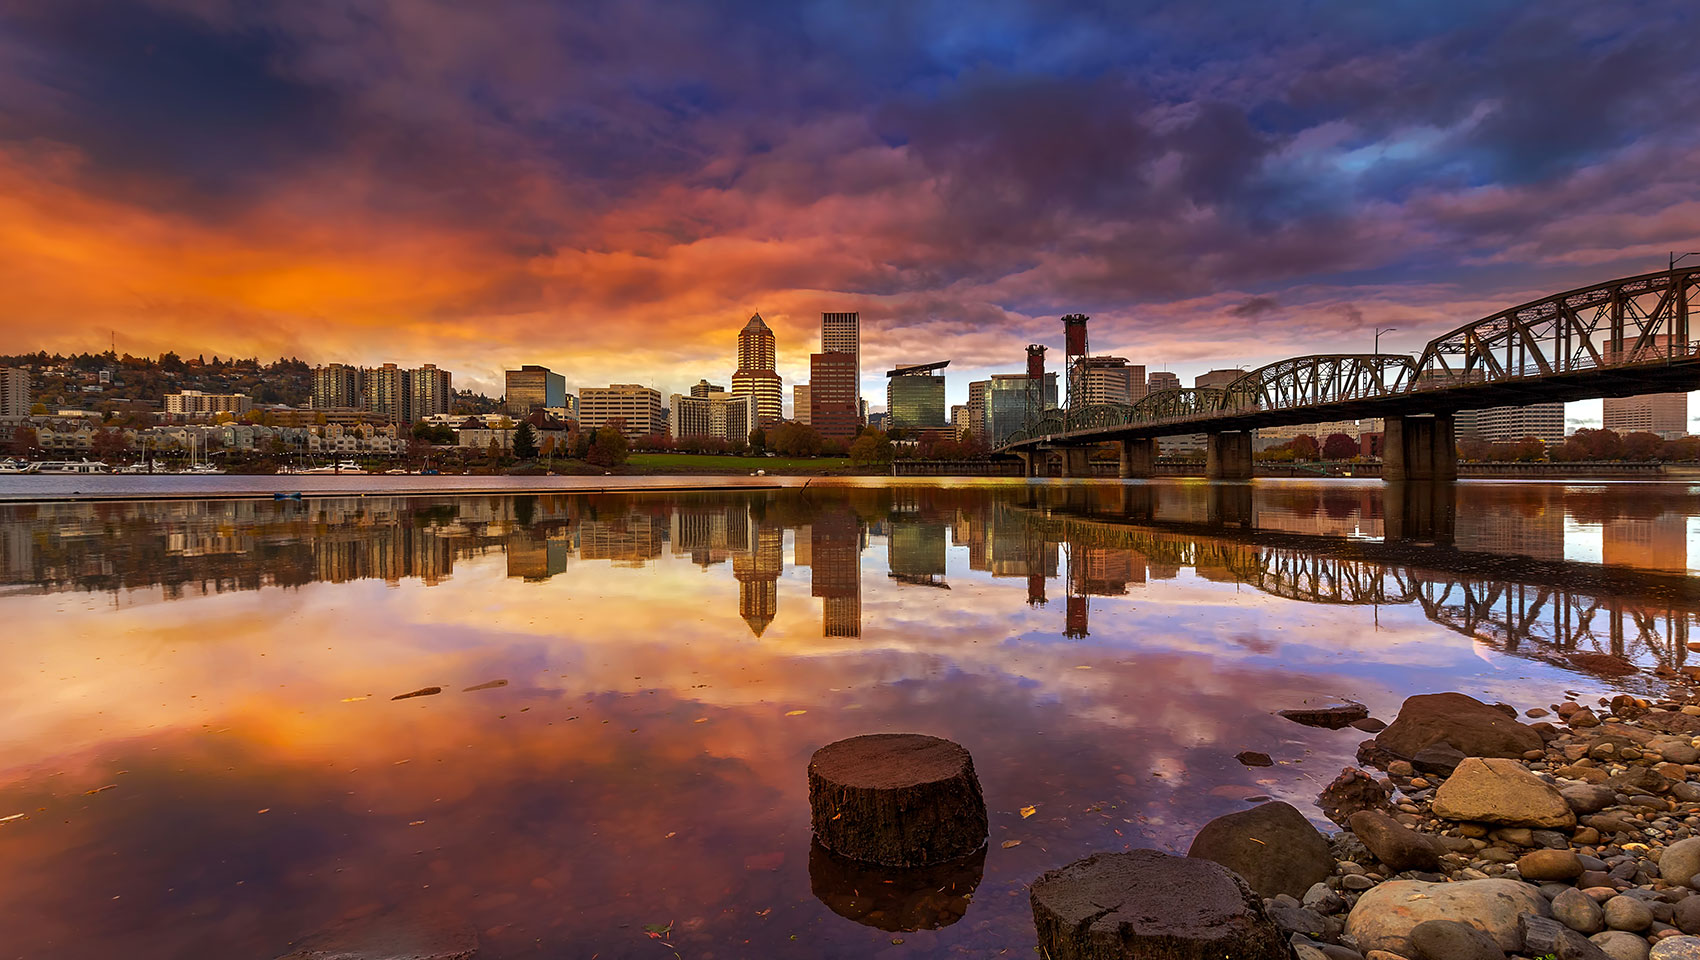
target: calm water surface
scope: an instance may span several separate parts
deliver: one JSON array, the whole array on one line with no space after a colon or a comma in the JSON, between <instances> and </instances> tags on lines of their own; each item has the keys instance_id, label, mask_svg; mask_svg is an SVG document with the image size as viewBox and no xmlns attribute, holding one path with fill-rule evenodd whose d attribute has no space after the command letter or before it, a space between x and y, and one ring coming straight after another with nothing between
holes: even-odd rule
<instances>
[{"instance_id":1,"label":"calm water surface","mask_svg":"<svg viewBox=\"0 0 1700 960\"><path fill-rule=\"evenodd\" d=\"M1451 490L1277 481L1230 485L1167 483L876 485L693 494L377 497L320 500L9 505L0 514L0 957L269 958L337 920L409 908L471 924L487 957L860 957L1031 956L1033 936L1025 885L1038 873L1096 851L1146 846L1182 851L1202 822L1270 795L1314 813L1314 794L1351 759L1362 733L1300 727L1271 714L1315 697L1351 696L1389 719L1405 695L1451 689L1528 708L1563 694L1652 688L1655 668L1680 669L1700 597L1700 491L1683 484L1461 484ZM811 751L842 736L913 730L958 740L972 751L990 809L991 843L983 856L919 878L867 872L811 851L804 770ZM1278 766L1247 770L1232 758L1245 748L1271 753ZM433 685L438 695L391 699Z\"/></svg>"}]
</instances>

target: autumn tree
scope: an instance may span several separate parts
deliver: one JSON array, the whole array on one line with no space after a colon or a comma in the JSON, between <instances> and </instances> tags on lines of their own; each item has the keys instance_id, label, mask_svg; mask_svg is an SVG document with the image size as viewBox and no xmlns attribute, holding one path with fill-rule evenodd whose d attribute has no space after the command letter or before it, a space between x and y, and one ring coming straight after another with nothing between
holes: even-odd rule
<instances>
[{"instance_id":1,"label":"autumn tree","mask_svg":"<svg viewBox=\"0 0 1700 960\"><path fill-rule=\"evenodd\" d=\"M786 421L774 427L769 433L767 439L769 445L774 452L782 456L793 457L811 457L819 455L822 450L822 439L819 433L810 426L792 421Z\"/></svg>"},{"instance_id":2,"label":"autumn tree","mask_svg":"<svg viewBox=\"0 0 1700 960\"><path fill-rule=\"evenodd\" d=\"M1347 460L1358 455L1359 451L1359 442L1347 434L1340 432L1336 432L1327 436L1322 445L1321 450L1322 457L1327 460Z\"/></svg>"},{"instance_id":3,"label":"autumn tree","mask_svg":"<svg viewBox=\"0 0 1700 960\"><path fill-rule=\"evenodd\" d=\"M622 433L612 426L604 426L596 431L586 458L589 463L599 466L607 467L618 466L626 463L628 456L628 442Z\"/></svg>"},{"instance_id":4,"label":"autumn tree","mask_svg":"<svg viewBox=\"0 0 1700 960\"><path fill-rule=\"evenodd\" d=\"M37 432L33 427L25 426L19 426L14 431L9 447L9 451L12 455L20 457L28 457L35 453L39 442Z\"/></svg>"},{"instance_id":5,"label":"autumn tree","mask_svg":"<svg viewBox=\"0 0 1700 960\"><path fill-rule=\"evenodd\" d=\"M1294 459L1307 461L1319 459L1320 448L1315 438L1307 434L1296 437L1286 445L1293 451Z\"/></svg>"},{"instance_id":6,"label":"autumn tree","mask_svg":"<svg viewBox=\"0 0 1700 960\"><path fill-rule=\"evenodd\" d=\"M1656 434L1645 431L1637 431L1627 434L1623 439L1623 454L1630 460L1651 460L1657 458L1664 444L1664 440Z\"/></svg>"},{"instance_id":7,"label":"autumn tree","mask_svg":"<svg viewBox=\"0 0 1700 960\"><path fill-rule=\"evenodd\" d=\"M866 430L850 445L849 455L853 463L859 466L870 466L883 463L889 463L893 458L894 452L890 437L883 432L876 430Z\"/></svg>"}]
</instances>

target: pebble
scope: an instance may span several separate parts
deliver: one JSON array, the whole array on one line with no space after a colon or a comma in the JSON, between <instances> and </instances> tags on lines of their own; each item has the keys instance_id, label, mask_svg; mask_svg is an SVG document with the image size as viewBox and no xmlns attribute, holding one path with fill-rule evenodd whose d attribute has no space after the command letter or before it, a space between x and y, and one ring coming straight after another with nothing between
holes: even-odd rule
<instances>
[{"instance_id":1,"label":"pebble","mask_svg":"<svg viewBox=\"0 0 1700 960\"><path fill-rule=\"evenodd\" d=\"M1633 897L1625 896L1618 896L1604 902L1603 913L1606 926L1614 930L1631 931L1646 930L1653 921L1653 913L1650 907Z\"/></svg>"},{"instance_id":2,"label":"pebble","mask_svg":"<svg viewBox=\"0 0 1700 960\"><path fill-rule=\"evenodd\" d=\"M1604 912L1598 903L1586 894L1574 888L1568 888L1551 901L1552 916L1567 927L1584 934L1599 933L1604 927Z\"/></svg>"},{"instance_id":3,"label":"pebble","mask_svg":"<svg viewBox=\"0 0 1700 960\"><path fill-rule=\"evenodd\" d=\"M1649 960L1649 945L1646 940L1634 934L1620 931L1606 931L1589 938L1599 948L1613 960Z\"/></svg>"}]
</instances>

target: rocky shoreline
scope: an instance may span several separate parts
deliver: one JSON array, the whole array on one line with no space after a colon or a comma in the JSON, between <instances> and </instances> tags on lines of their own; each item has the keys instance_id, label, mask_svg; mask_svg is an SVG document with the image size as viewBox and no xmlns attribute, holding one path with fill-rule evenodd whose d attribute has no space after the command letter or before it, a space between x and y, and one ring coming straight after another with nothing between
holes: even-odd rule
<instances>
[{"instance_id":1,"label":"rocky shoreline","mask_svg":"<svg viewBox=\"0 0 1700 960\"><path fill-rule=\"evenodd\" d=\"M1525 724L1515 708L1447 692L1409 698L1391 726L1358 717L1351 725L1378 733L1359 747L1360 768L1347 768L1318 798L1326 815L1344 829L1325 837L1289 805L1275 801L1210 822L1198 835L1188 856L1212 860L1239 874L1261 901L1262 913L1286 938L1300 960L1700 960L1700 728L1700 704L1619 695L1589 707L1572 699L1524 711Z\"/></svg>"}]
</instances>

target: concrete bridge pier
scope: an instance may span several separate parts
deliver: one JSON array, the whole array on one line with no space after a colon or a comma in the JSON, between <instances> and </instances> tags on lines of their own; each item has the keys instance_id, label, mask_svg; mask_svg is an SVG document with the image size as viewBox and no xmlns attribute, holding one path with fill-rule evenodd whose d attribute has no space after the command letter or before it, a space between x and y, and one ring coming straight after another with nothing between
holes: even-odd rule
<instances>
[{"instance_id":1,"label":"concrete bridge pier","mask_svg":"<svg viewBox=\"0 0 1700 960\"><path fill-rule=\"evenodd\" d=\"M1248 480L1252 478L1253 464L1251 430L1228 432L1212 432L1207 434L1206 477L1213 480Z\"/></svg>"},{"instance_id":2,"label":"concrete bridge pier","mask_svg":"<svg viewBox=\"0 0 1700 960\"><path fill-rule=\"evenodd\" d=\"M1122 439L1119 443L1119 462L1118 477L1125 479L1147 479L1153 476L1157 451L1157 441L1153 438Z\"/></svg>"},{"instance_id":3,"label":"concrete bridge pier","mask_svg":"<svg viewBox=\"0 0 1700 960\"><path fill-rule=\"evenodd\" d=\"M1448 482L1418 481L1392 484L1384 489L1384 540L1388 542L1413 541L1422 543L1449 544L1455 541L1457 484Z\"/></svg>"},{"instance_id":4,"label":"concrete bridge pier","mask_svg":"<svg viewBox=\"0 0 1700 960\"><path fill-rule=\"evenodd\" d=\"M1449 413L1430 416L1391 416L1384 419L1383 479L1389 481L1456 481L1458 474L1454 417Z\"/></svg>"},{"instance_id":5,"label":"concrete bridge pier","mask_svg":"<svg viewBox=\"0 0 1700 960\"><path fill-rule=\"evenodd\" d=\"M1252 496L1253 488L1249 485L1212 487L1207 513L1207 522L1213 526L1233 526L1248 528L1255 526L1255 515Z\"/></svg>"},{"instance_id":6,"label":"concrete bridge pier","mask_svg":"<svg viewBox=\"0 0 1700 960\"><path fill-rule=\"evenodd\" d=\"M1063 457L1063 467L1062 476L1069 478L1087 478L1093 475L1090 461L1091 447L1066 447L1061 450Z\"/></svg>"}]
</instances>

